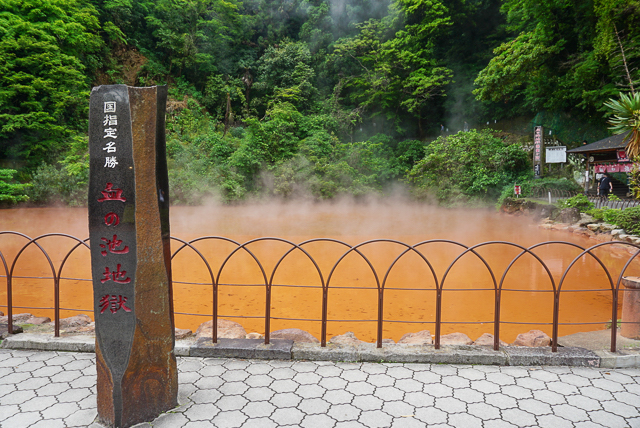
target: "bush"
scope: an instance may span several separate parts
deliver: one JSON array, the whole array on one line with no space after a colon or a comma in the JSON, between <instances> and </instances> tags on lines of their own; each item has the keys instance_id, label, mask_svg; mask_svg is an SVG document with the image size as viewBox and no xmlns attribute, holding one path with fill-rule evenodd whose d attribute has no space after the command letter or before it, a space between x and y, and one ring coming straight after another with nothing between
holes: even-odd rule
<instances>
[{"instance_id":1,"label":"bush","mask_svg":"<svg viewBox=\"0 0 640 428\"><path fill-rule=\"evenodd\" d=\"M600 221L604 221L608 223L617 225L618 217L621 211L620 209L612 209L606 206L598 209L592 209L585 212L596 220Z\"/></svg>"},{"instance_id":2,"label":"bush","mask_svg":"<svg viewBox=\"0 0 640 428\"><path fill-rule=\"evenodd\" d=\"M578 208L581 212L585 212L594 208L594 204L589 201L585 195L577 195L570 198L563 200L558 201L558 206L560 209L569 208Z\"/></svg>"},{"instance_id":3,"label":"bush","mask_svg":"<svg viewBox=\"0 0 640 428\"><path fill-rule=\"evenodd\" d=\"M29 199L26 193L30 185L26 184L15 183L13 179L17 171L10 169L0 169L0 203L6 203L13 204L26 201Z\"/></svg>"},{"instance_id":4,"label":"bush","mask_svg":"<svg viewBox=\"0 0 640 428\"><path fill-rule=\"evenodd\" d=\"M617 216L616 220L616 224L626 231L629 234L640 235L640 207L632 207L620 211Z\"/></svg>"}]
</instances>

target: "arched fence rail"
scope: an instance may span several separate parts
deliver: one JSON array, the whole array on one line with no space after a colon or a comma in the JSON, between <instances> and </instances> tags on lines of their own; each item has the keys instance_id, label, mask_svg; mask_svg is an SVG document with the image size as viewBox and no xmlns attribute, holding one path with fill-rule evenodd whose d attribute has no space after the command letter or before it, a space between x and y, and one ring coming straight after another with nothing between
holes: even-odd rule
<instances>
[{"instance_id":1,"label":"arched fence rail","mask_svg":"<svg viewBox=\"0 0 640 428\"><path fill-rule=\"evenodd\" d=\"M264 318L265 344L269 344L271 327L272 292L274 287L291 287L320 288L322 292L321 305L321 319L286 319L296 321L321 322L321 346L327 346L327 325L329 321L356 322L364 321L376 323L376 342L378 347L382 347L384 322L397 322L427 324L435 324L435 348L439 350L442 324L481 324L485 321L471 322L443 321L442 305L444 293L458 291L493 291L494 300L493 332L495 349L499 349L501 324L543 324L537 323L507 321L501 320L502 296L503 291L538 292L548 292L553 294L552 318L552 351L557 352L559 325L597 323L560 323L559 316L562 293L581 291L606 291L611 296L611 320L618 320L618 309L621 281L633 263L639 264L640 246L620 241L602 242L587 248L567 241L547 241L527 247L507 241L491 241L469 246L454 241L442 239L427 240L411 245L393 239L375 239L352 245L336 239L326 238L316 238L297 243L281 238L264 237L250 240L243 243L225 237L215 236L204 236L189 241L172 237L174 250L172 260L182 252L190 252L207 270L211 292L212 314L175 312L176 314L211 317L213 324L213 343L217 342L217 320L220 315L218 297L220 285L257 285L264 288L265 302ZM4 278L6 283L6 304L0 304L7 309L8 332L13 334L13 310L14 278L37 278L16 275L16 265L29 247L35 247L44 257L51 273L51 277L36 277L52 281L53 308L40 308L20 306L19 309L45 309L54 311L54 334L57 338L60 333L60 309L90 312L94 309L72 309L60 307L60 280L67 279L91 281L91 279L68 278L63 276L64 267L71 256L77 251L82 251L81 256L89 258L88 238L83 240L67 234L51 233L32 238L19 232L0 231L0 260L4 272L0 271L0 278ZM389 290L422 291L435 290L435 319L431 321L397 321L384 319L385 293ZM375 290L377 294L377 318L368 320L329 320L329 297L331 289ZM524 256L530 256L542 269L548 281L549 289L541 290L504 288L505 280L514 265ZM458 289L448 286L447 280L452 270L465 255L478 260L491 279L492 288ZM414 254L426 268L428 273L423 280L432 288L390 288L387 284L391 273L401 260L409 254ZM350 254L361 259L371 272L374 287L357 287L331 286L338 268ZM274 282L277 272L296 251L309 261L319 285L279 284ZM568 290L562 289L568 275L573 272L576 263L585 258L590 258L606 277L605 288L573 289ZM250 262L259 269L261 280L260 284L221 284L220 278L230 261L240 253L248 254ZM572 250L573 257L567 256L568 265L558 280L552 273L550 268L536 251L545 246L560 246ZM423 251L434 244L444 244L460 250L439 278L436 272L436 267ZM365 248L380 242L399 247L399 253L384 270L377 270L372 260L365 255ZM626 247L629 252L629 256L619 274L612 277L610 270L596 253L613 245ZM313 243L331 243L339 248L337 260L329 270L323 272L318 263L306 248ZM252 245L262 242L279 243L287 248L277 260L272 270L268 270L265 265L251 249ZM497 271L481 254L482 249L500 247L514 249L516 254L503 271ZM229 244L234 248L221 259L217 271L196 244L208 241ZM63 256L57 267L41 243L50 239L62 239L71 241L71 248ZM2 250L2 237L12 236L23 241L12 260L8 260ZM611 328L611 351L616 352L616 328ZM254 316L237 316L233 318L257 318Z\"/></svg>"}]
</instances>

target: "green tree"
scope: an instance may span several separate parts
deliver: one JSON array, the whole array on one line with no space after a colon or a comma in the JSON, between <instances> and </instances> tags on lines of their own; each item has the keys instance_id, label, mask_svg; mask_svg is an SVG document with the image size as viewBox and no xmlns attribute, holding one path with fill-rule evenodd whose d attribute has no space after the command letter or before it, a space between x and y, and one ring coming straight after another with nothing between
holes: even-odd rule
<instances>
[{"instance_id":1,"label":"green tree","mask_svg":"<svg viewBox=\"0 0 640 428\"><path fill-rule=\"evenodd\" d=\"M519 144L505 144L488 130L480 131L472 130L468 132L462 132L446 137L441 137L427 146L424 158L417 162L408 175L409 181L428 194L433 194L439 201L449 203L464 202L475 199L497 198L505 185L510 184L528 168L528 155Z\"/></svg>"},{"instance_id":2,"label":"green tree","mask_svg":"<svg viewBox=\"0 0 640 428\"><path fill-rule=\"evenodd\" d=\"M89 75L98 64L103 47L102 39L98 36L99 26L95 10L89 2L81 0L5 0L0 11L0 157L26 160L32 167L46 160L50 161L64 151L66 143L75 130L85 129L88 106Z\"/></svg>"}]
</instances>

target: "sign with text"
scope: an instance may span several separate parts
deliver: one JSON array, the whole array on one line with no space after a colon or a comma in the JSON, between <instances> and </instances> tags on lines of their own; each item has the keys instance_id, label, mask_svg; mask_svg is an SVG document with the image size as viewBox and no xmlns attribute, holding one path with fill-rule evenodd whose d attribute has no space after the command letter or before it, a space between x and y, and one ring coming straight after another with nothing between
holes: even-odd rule
<instances>
[{"instance_id":1,"label":"sign with text","mask_svg":"<svg viewBox=\"0 0 640 428\"><path fill-rule=\"evenodd\" d=\"M538 126L534 128L534 135L533 158L534 174L534 178L542 178L542 151L544 146L543 135L543 126Z\"/></svg>"},{"instance_id":2,"label":"sign with text","mask_svg":"<svg viewBox=\"0 0 640 428\"><path fill-rule=\"evenodd\" d=\"M167 87L134 88L123 85L93 87L90 99L89 132L90 172L88 206L96 340L97 389L98 419L107 426L128 427L153 419L177 405L177 368L174 350L174 330L172 314L169 233L169 198L164 131L164 122Z\"/></svg>"},{"instance_id":3,"label":"sign with text","mask_svg":"<svg viewBox=\"0 0 640 428\"><path fill-rule=\"evenodd\" d=\"M566 163L566 146L550 146L552 147L547 146L545 150L546 150L546 163Z\"/></svg>"}]
</instances>

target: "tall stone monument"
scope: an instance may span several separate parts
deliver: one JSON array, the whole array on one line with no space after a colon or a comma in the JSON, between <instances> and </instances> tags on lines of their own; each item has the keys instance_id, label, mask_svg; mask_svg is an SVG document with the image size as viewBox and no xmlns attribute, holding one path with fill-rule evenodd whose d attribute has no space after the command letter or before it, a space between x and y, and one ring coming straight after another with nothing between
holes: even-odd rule
<instances>
[{"instance_id":1,"label":"tall stone monument","mask_svg":"<svg viewBox=\"0 0 640 428\"><path fill-rule=\"evenodd\" d=\"M122 85L94 87L90 100L89 136L90 154L89 223L95 318L98 416L103 425L117 427L128 427L154 418L177 405L177 379L171 281L168 180L166 165L165 128L166 87L135 88Z\"/></svg>"}]
</instances>

